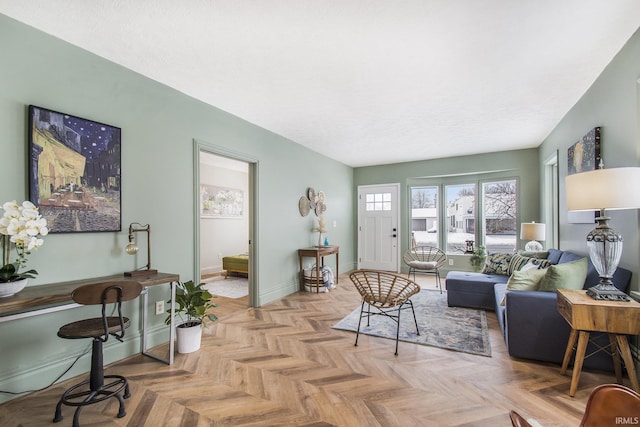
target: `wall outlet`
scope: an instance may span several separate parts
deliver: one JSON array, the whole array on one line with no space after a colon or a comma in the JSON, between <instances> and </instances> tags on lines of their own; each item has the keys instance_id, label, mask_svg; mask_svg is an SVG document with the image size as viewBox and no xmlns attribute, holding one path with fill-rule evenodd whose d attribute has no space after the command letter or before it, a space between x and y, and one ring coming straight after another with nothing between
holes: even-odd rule
<instances>
[{"instance_id":1,"label":"wall outlet","mask_svg":"<svg viewBox=\"0 0 640 427\"><path fill-rule=\"evenodd\" d=\"M163 314L165 310L164 301L156 301L155 306L155 315L159 315Z\"/></svg>"},{"instance_id":2,"label":"wall outlet","mask_svg":"<svg viewBox=\"0 0 640 427\"><path fill-rule=\"evenodd\" d=\"M453 266L454 264L454 260L453 258L449 258L448 260L449 262L449 266Z\"/></svg>"}]
</instances>

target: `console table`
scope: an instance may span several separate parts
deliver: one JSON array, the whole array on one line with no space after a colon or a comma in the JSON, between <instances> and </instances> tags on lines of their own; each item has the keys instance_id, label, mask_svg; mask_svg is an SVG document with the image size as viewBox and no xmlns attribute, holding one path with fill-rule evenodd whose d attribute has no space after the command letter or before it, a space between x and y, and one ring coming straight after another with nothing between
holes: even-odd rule
<instances>
[{"instance_id":1,"label":"console table","mask_svg":"<svg viewBox=\"0 0 640 427\"><path fill-rule=\"evenodd\" d=\"M338 283L339 269L339 246L314 246L314 247L298 249L300 273L300 291L305 291L304 282L303 257L311 257L315 258L316 278L315 284L316 292L319 292L319 289L323 282L320 273L321 266L324 266L324 257L330 255L335 254L336 258L336 268L335 277L336 283Z\"/></svg>"},{"instance_id":2,"label":"console table","mask_svg":"<svg viewBox=\"0 0 640 427\"><path fill-rule=\"evenodd\" d=\"M621 366L618 354L622 357L633 389L640 393L639 385L634 363L626 335L640 335L640 303L632 300L627 302L616 301L596 300L587 295L585 290L566 290L560 289L557 295L557 308L559 312L571 327L571 331L565 353L560 374L564 375L566 371L577 340L577 345L569 395L573 397L576 393L586 349L589 339L590 332L604 332L608 334L617 382L622 384L622 375Z\"/></svg>"},{"instance_id":3,"label":"console table","mask_svg":"<svg viewBox=\"0 0 640 427\"><path fill-rule=\"evenodd\" d=\"M176 284L179 280L179 275L170 273L152 273L152 274L129 277L122 274L35 286L28 286L23 290L10 297L0 298L0 323L4 322L67 309L81 306L73 302L71 295L74 289L84 285L93 284L108 281L139 282L143 287L141 294L142 298L142 322L141 353L155 359L171 365L174 359L175 323L174 319ZM146 339L148 307L148 287L163 284L170 284L171 292L171 306L170 343L169 359L163 359L148 352Z\"/></svg>"}]
</instances>

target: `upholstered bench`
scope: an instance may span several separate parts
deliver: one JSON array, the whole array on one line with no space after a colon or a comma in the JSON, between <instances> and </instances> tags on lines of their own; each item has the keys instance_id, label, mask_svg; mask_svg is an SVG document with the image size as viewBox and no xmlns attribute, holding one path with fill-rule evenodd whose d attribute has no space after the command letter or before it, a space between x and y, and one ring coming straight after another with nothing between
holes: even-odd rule
<instances>
[{"instance_id":1,"label":"upholstered bench","mask_svg":"<svg viewBox=\"0 0 640 427\"><path fill-rule=\"evenodd\" d=\"M242 255L229 256L223 257L223 268L225 271L225 278L229 277L228 276L229 272L234 272L239 273L248 274L248 254L240 254Z\"/></svg>"}]
</instances>

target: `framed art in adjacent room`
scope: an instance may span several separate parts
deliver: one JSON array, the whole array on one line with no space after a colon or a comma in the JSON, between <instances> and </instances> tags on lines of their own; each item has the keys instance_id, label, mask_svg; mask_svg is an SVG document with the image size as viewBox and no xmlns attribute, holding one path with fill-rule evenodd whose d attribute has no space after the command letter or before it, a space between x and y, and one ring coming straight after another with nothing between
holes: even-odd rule
<instances>
[{"instance_id":1,"label":"framed art in adjacent room","mask_svg":"<svg viewBox=\"0 0 640 427\"><path fill-rule=\"evenodd\" d=\"M28 133L29 155L29 199L40 208L41 215L47 219L49 229L52 233L121 231L121 128L32 105L29 108L29 126Z\"/></svg>"},{"instance_id":2,"label":"framed art in adjacent room","mask_svg":"<svg viewBox=\"0 0 640 427\"><path fill-rule=\"evenodd\" d=\"M570 175L577 173L595 170L599 165L601 161L601 131L600 127L595 127L569 148L567 155L568 155L567 174ZM568 223L595 223L596 212L587 211L585 212L569 212L567 217Z\"/></svg>"},{"instance_id":3,"label":"framed art in adjacent room","mask_svg":"<svg viewBox=\"0 0 640 427\"><path fill-rule=\"evenodd\" d=\"M244 207L244 192L240 189L222 187L205 184L200 184L200 208L201 218L233 218L238 219L243 217Z\"/></svg>"}]
</instances>

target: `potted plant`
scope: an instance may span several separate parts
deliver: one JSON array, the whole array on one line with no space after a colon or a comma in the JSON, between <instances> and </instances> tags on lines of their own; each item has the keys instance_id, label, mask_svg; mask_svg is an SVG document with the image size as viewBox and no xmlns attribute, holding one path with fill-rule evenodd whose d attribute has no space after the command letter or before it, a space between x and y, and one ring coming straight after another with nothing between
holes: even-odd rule
<instances>
[{"instance_id":1,"label":"potted plant","mask_svg":"<svg viewBox=\"0 0 640 427\"><path fill-rule=\"evenodd\" d=\"M476 272L480 270L483 266L485 262L486 256L485 247L479 244L473 252L470 258L470 263L472 267Z\"/></svg>"},{"instance_id":2,"label":"potted plant","mask_svg":"<svg viewBox=\"0 0 640 427\"><path fill-rule=\"evenodd\" d=\"M199 349L201 342L201 330L208 320L213 322L217 320L216 315L206 312L211 308L217 307L210 301L213 297L209 291L203 288L206 283L200 283L197 285L192 281L186 282L177 282L175 302L176 300L175 314L180 320L176 328L178 353L190 353ZM170 324L171 320L170 314L165 321L166 324ZM168 303L172 303L169 299ZM166 311L170 313L170 309Z\"/></svg>"},{"instance_id":3,"label":"potted plant","mask_svg":"<svg viewBox=\"0 0 640 427\"><path fill-rule=\"evenodd\" d=\"M25 201L19 206L15 200L3 204L1 209L5 212L0 220L0 240L2 247L2 266L0 270L0 297L8 297L22 290L26 285L29 278L34 278L39 273L33 269L21 272L21 268L26 267L28 254L37 249L44 243L42 237L48 235L47 221L40 215L37 207L29 201ZM13 248L17 256L14 262L11 262L11 252Z\"/></svg>"}]
</instances>

